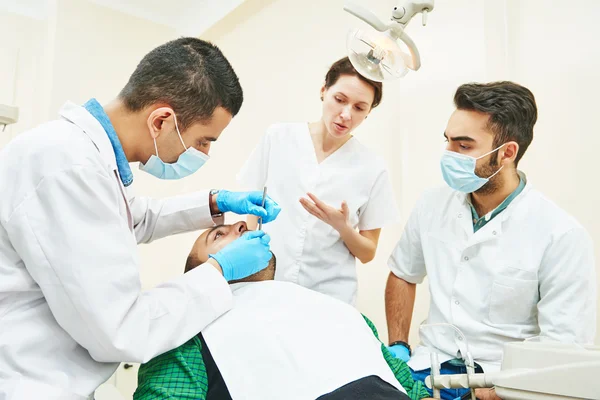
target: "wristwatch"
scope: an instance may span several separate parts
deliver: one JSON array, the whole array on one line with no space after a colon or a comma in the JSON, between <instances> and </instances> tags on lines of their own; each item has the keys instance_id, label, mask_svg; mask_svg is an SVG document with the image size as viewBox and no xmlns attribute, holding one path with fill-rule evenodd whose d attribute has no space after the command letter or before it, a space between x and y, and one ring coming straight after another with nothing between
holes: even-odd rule
<instances>
[{"instance_id":1,"label":"wristwatch","mask_svg":"<svg viewBox=\"0 0 600 400\"><path fill-rule=\"evenodd\" d=\"M212 207L212 197L218 194L220 190L216 189L211 189L209 193L209 208L212 208L211 205ZM218 218L222 216L224 214L221 212L214 214L212 213L212 209L211 210L211 216L214 218Z\"/></svg>"},{"instance_id":2,"label":"wristwatch","mask_svg":"<svg viewBox=\"0 0 600 400\"><path fill-rule=\"evenodd\" d=\"M412 352L411 348L409 344L403 341L396 341L392 343L391 342L390 347L391 347L398 344L403 346L408 349L409 355L410 356L412 356Z\"/></svg>"}]
</instances>

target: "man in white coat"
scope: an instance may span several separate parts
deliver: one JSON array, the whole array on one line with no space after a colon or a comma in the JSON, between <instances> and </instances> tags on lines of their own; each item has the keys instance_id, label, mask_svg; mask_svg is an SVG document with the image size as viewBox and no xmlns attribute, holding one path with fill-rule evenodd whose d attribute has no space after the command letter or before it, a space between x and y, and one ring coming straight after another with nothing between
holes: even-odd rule
<instances>
[{"instance_id":1,"label":"man in white coat","mask_svg":"<svg viewBox=\"0 0 600 400\"><path fill-rule=\"evenodd\" d=\"M234 70L218 48L197 38L180 38L156 48L144 57L117 98L103 108L94 98L81 106L68 103L60 110L60 118L19 135L0 152L0 399L84 399L92 397L95 389L113 374L120 361L145 362L184 343L232 307L232 295L227 280L244 278L266 267L270 258L269 237L261 232L250 233L216 254L193 271L148 291L141 291L136 245L178 233L206 228L222 222L223 212L258 215L266 223L276 218L280 208L270 198L261 206L262 192L237 193L212 190L161 200L136 197L132 188L133 176L128 162L140 162L141 169L161 179L177 179L192 174L205 163L210 146L239 111L244 95Z\"/></svg>"},{"instance_id":2,"label":"man in white coat","mask_svg":"<svg viewBox=\"0 0 600 400\"><path fill-rule=\"evenodd\" d=\"M407 223L403 234L388 263L391 270L386 289L386 309L391 352L408 362L415 379L422 380L430 374L428 347L439 353L442 373L461 373L465 371L464 363L457 358L458 344L466 341L474 359L486 373L500 369L504 344L539 335L563 342L589 344L594 341L596 322L596 286L593 244L587 230L571 216L534 188L517 166L533 139L533 129L537 119L537 108L534 96L527 88L512 82L494 82L485 84L466 84L459 87L454 98L456 109L449 120L444 135L448 144L441 160L442 173L447 186L429 191L419 200ZM420 332L423 346L416 348L411 358L408 337L415 296L415 285L422 282L427 275L432 304L426 322L430 324L451 324L459 328L461 333L441 330ZM442 399L454 399L465 394L463 389L448 389L441 392ZM477 389L477 397L483 400L498 399L493 390Z\"/></svg>"}]
</instances>

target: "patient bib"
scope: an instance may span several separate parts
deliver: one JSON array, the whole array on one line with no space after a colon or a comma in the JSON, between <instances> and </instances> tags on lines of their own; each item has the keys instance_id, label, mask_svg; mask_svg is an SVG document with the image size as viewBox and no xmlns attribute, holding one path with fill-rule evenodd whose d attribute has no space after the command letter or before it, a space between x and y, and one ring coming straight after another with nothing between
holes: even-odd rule
<instances>
[{"instance_id":1,"label":"patient bib","mask_svg":"<svg viewBox=\"0 0 600 400\"><path fill-rule=\"evenodd\" d=\"M313 400L358 379L371 375L377 376L405 393L391 371L382 354L380 343L357 310L346 303L288 282L273 281L233 284L234 308L208 326L202 333L233 399Z\"/></svg>"}]
</instances>

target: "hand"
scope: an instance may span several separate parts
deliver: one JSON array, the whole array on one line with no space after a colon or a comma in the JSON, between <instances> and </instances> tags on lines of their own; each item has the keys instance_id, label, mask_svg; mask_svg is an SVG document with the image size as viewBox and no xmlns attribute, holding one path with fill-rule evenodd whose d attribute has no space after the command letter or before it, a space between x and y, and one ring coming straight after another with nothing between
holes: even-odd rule
<instances>
[{"instance_id":1,"label":"hand","mask_svg":"<svg viewBox=\"0 0 600 400\"><path fill-rule=\"evenodd\" d=\"M388 349L392 354L394 357L399 359L407 363L410 359L410 354L408 348L400 344L395 344L397 345L389 346Z\"/></svg>"},{"instance_id":2,"label":"hand","mask_svg":"<svg viewBox=\"0 0 600 400\"><path fill-rule=\"evenodd\" d=\"M476 395L477 399L484 400L502 400L501 398L496 395L494 388L479 388L475 389L475 395Z\"/></svg>"},{"instance_id":3,"label":"hand","mask_svg":"<svg viewBox=\"0 0 600 400\"><path fill-rule=\"evenodd\" d=\"M269 223L276 219L281 209L277 203L268 196L265 199L265 204L263 208L262 204L263 192L259 191L243 192L232 192L225 190L221 190L217 195L216 202L219 209L222 213L229 212L233 212L240 215L252 214L261 218L263 223Z\"/></svg>"},{"instance_id":4,"label":"hand","mask_svg":"<svg viewBox=\"0 0 600 400\"><path fill-rule=\"evenodd\" d=\"M340 231L344 228L349 227L349 209L347 203L343 201L339 210L326 204L310 193L307 193L308 197L313 201L303 198L299 199L302 205L308 212L322 221L328 224L338 231Z\"/></svg>"},{"instance_id":5,"label":"hand","mask_svg":"<svg viewBox=\"0 0 600 400\"><path fill-rule=\"evenodd\" d=\"M223 275L227 281L242 279L254 274L266 268L272 255L269 248L270 236L262 231L250 231L229 244L216 254L209 254L209 256L218 262L223 272Z\"/></svg>"}]
</instances>

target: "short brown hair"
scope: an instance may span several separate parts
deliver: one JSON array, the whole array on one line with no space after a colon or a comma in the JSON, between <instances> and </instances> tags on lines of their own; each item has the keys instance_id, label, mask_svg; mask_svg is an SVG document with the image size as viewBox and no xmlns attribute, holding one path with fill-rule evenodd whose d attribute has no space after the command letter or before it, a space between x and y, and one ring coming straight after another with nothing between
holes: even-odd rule
<instances>
[{"instance_id":1,"label":"short brown hair","mask_svg":"<svg viewBox=\"0 0 600 400\"><path fill-rule=\"evenodd\" d=\"M533 139L533 129L537 119L537 108L533 93L528 89L518 84L508 81L499 81L485 84L477 83L462 84L457 90L454 97L454 102L457 109L484 113L489 116L488 127L494 134L493 148L498 147L510 141L515 141L519 146L519 152L515 159L515 167L526 151Z\"/></svg>"},{"instance_id":2,"label":"short brown hair","mask_svg":"<svg viewBox=\"0 0 600 400\"><path fill-rule=\"evenodd\" d=\"M325 82L325 88L328 89L336 83L342 75L354 76L366 83L374 89L374 98L370 109L376 108L381 103L383 92L383 86L381 82L376 82L368 79L361 75L354 67L348 57L344 57L332 64L332 65L326 75Z\"/></svg>"}]
</instances>

